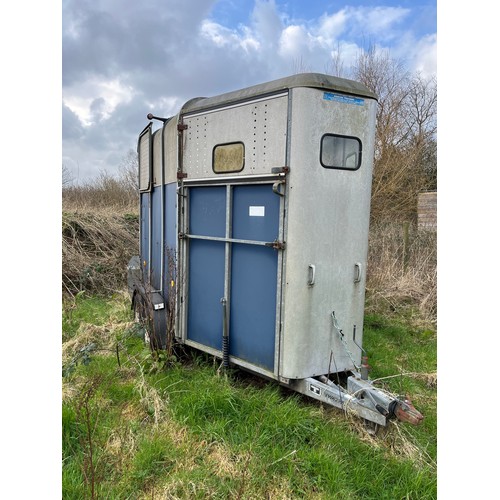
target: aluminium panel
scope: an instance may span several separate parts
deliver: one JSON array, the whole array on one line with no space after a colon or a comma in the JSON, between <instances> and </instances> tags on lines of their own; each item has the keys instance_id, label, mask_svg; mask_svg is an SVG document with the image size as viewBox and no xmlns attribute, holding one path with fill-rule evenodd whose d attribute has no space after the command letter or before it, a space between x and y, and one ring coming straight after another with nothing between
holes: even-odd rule
<instances>
[{"instance_id":1,"label":"aluminium panel","mask_svg":"<svg viewBox=\"0 0 500 500\"><path fill-rule=\"evenodd\" d=\"M141 192L150 189L151 173L151 166L152 162L151 155L151 127L147 127L139 137L138 148L139 176L139 189Z\"/></svg>"},{"instance_id":2,"label":"aluminium panel","mask_svg":"<svg viewBox=\"0 0 500 500\"><path fill-rule=\"evenodd\" d=\"M292 116L287 225L285 237L287 244L285 255L284 309L280 375L291 379L308 377L352 368L354 363L359 364L362 350L353 342L361 343L362 335L370 202L376 101L368 98L353 101L330 98L322 89L294 88L292 92ZM320 145L323 134L336 134L360 138L363 147L361 168L354 171L327 169L320 165ZM349 354L340 340L339 335L333 326L332 310L347 341ZM310 286L311 269L314 265L314 284Z\"/></svg>"},{"instance_id":3,"label":"aluminium panel","mask_svg":"<svg viewBox=\"0 0 500 500\"><path fill-rule=\"evenodd\" d=\"M222 178L226 175L235 176L245 176L271 173L271 168L283 166L286 149L287 125L287 94L277 97L249 102L239 106L219 109L185 117L183 123L188 126L184 132L183 171L187 173L188 178L202 179L213 178ZM233 172L226 174L216 174L213 170L212 158L215 145L244 143L244 166L240 172Z\"/></svg>"},{"instance_id":4,"label":"aluminium panel","mask_svg":"<svg viewBox=\"0 0 500 500\"><path fill-rule=\"evenodd\" d=\"M154 187L161 185L162 177L162 129L157 129L153 134L153 159L152 173L153 175L152 182Z\"/></svg>"}]
</instances>

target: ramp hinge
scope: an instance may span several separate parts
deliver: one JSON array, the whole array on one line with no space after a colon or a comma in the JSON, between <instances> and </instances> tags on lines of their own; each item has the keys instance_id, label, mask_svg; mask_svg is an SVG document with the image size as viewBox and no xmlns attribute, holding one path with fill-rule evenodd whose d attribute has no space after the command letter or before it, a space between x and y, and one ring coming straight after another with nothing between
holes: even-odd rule
<instances>
[{"instance_id":1,"label":"ramp hinge","mask_svg":"<svg viewBox=\"0 0 500 500\"><path fill-rule=\"evenodd\" d=\"M177 174L177 179L180 180L188 177L187 173L178 171Z\"/></svg>"},{"instance_id":2,"label":"ramp hinge","mask_svg":"<svg viewBox=\"0 0 500 500\"><path fill-rule=\"evenodd\" d=\"M188 125L183 123L178 123L177 126L177 130L180 132L186 130L188 127Z\"/></svg>"},{"instance_id":3,"label":"ramp hinge","mask_svg":"<svg viewBox=\"0 0 500 500\"><path fill-rule=\"evenodd\" d=\"M178 235L178 239L181 240L186 238L186 234L182 232L179 232Z\"/></svg>"}]
</instances>

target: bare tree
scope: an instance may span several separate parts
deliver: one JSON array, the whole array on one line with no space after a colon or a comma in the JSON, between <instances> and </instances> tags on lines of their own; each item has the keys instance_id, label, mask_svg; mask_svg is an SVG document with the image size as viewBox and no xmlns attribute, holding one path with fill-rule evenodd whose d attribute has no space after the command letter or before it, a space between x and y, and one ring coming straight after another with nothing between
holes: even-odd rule
<instances>
[{"instance_id":1,"label":"bare tree","mask_svg":"<svg viewBox=\"0 0 500 500\"><path fill-rule=\"evenodd\" d=\"M139 188L138 169L138 157L137 152L133 150L129 150L125 157L123 159L119 166L119 171L120 177L125 186L129 187L131 191L138 192Z\"/></svg>"},{"instance_id":2,"label":"bare tree","mask_svg":"<svg viewBox=\"0 0 500 500\"><path fill-rule=\"evenodd\" d=\"M310 67L304 60L302 54L301 56L294 59L292 73L295 74L306 73L311 71Z\"/></svg>"},{"instance_id":3,"label":"bare tree","mask_svg":"<svg viewBox=\"0 0 500 500\"><path fill-rule=\"evenodd\" d=\"M67 166L63 164L62 167L62 187L63 189L69 186L73 183L73 177Z\"/></svg>"},{"instance_id":4,"label":"bare tree","mask_svg":"<svg viewBox=\"0 0 500 500\"><path fill-rule=\"evenodd\" d=\"M331 58L327 63L325 67L325 72L334 76L339 77L344 77L346 73L344 67L344 60L342 52L342 48L340 42L338 42L336 50L332 52Z\"/></svg>"},{"instance_id":5,"label":"bare tree","mask_svg":"<svg viewBox=\"0 0 500 500\"><path fill-rule=\"evenodd\" d=\"M364 84L378 96L377 123L374 172L372 192L372 216L377 219L386 217L408 219L415 218L418 193L435 185L436 160L436 112L437 90L435 80L425 80L419 75L413 75L405 69L403 63L392 58L388 52L371 46L365 51L361 51L353 68L353 78Z\"/></svg>"}]
</instances>

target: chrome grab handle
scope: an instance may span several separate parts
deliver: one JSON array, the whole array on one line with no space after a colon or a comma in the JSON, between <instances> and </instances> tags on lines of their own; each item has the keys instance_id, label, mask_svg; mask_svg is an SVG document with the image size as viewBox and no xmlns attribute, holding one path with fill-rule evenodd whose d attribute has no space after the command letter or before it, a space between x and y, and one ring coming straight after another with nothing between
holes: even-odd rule
<instances>
[{"instance_id":1,"label":"chrome grab handle","mask_svg":"<svg viewBox=\"0 0 500 500\"><path fill-rule=\"evenodd\" d=\"M361 281L361 275L362 275L361 271L361 267L362 267L361 263L355 263L354 267L355 271L354 276L354 283L357 283Z\"/></svg>"},{"instance_id":2,"label":"chrome grab handle","mask_svg":"<svg viewBox=\"0 0 500 500\"><path fill-rule=\"evenodd\" d=\"M309 271L309 276L308 283L307 283L310 287L314 285L315 281L315 272L316 268L315 265L311 264L308 265Z\"/></svg>"}]
</instances>

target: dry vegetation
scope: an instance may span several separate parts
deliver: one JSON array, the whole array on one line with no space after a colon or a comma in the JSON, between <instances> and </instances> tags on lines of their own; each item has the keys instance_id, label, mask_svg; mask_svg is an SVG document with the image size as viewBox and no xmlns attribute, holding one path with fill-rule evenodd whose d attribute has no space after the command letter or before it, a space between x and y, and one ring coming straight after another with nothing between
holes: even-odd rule
<instances>
[{"instance_id":1,"label":"dry vegetation","mask_svg":"<svg viewBox=\"0 0 500 500\"><path fill-rule=\"evenodd\" d=\"M109 293L126 288L126 267L131 256L138 254L139 223L138 206L139 201L133 162L128 164L116 177L103 173L94 181L79 185L73 185L67 171L63 168L62 227L62 277L63 293L73 295L83 290L93 293Z\"/></svg>"},{"instance_id":2,"label":"dry vegetation","mask_svg":"<svg viewBox=\"0 0 500 500\"><path fill-rule=\"evenodd\" d=\"M421 322L430 326L435 324L437 315L437 265L436 232L432 230L418 230L415 225L407 225L397 222L374 222L370 227L366 312L373 313L395 314L417 323Z\"/></svg>"}]
</instances>

